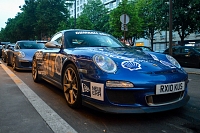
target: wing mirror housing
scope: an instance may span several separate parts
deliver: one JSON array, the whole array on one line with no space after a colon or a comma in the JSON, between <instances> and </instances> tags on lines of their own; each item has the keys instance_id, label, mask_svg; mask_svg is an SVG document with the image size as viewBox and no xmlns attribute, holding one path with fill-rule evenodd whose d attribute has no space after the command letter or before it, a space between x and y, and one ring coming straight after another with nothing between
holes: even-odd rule
<instances>
[{"instance_id":1,"label":"wing mirror housing","mask_svg":"<svg viewBox=\"0 0 200 133\"><path fill-rule=\"evenodd\" d=\"M47 42L45 45L46 48L61 48L61 44L57 43L59 42L53 41L49 41L51 42Z\"/></svg>"}]
</instances>

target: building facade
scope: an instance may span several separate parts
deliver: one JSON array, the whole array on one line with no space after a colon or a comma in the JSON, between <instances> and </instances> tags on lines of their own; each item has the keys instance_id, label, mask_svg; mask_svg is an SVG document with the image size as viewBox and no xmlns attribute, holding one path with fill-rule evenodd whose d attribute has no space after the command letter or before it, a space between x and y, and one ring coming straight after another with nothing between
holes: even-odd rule
<instances>
[{"instance_id":1,"label":"building facade","mask_svg":"<svg viewBox=\"0 0 200 133\"><path fill-rule=\"evenodd\" d=\"M76 0L76 2L73 2L72 6L70 7L69 8L70 13L70 17L75 17L75 13L76 14L76 18L80 16L82 11L83 11L84 4L87 4L87 0ZM122 0L101 0L102 2L105 6L107 8L110 10L111 10L117 7Z\"/></svg>"},{"instance_id":2,"label":"building facade","mask_svg":"<svg viewBox=\"0 0 200 133\"><path fill-rule=\"evenodd\" d=\"M163 51L165 49L169 47L169 31L161 31L161 32L154 35L154 45L153 49L156 51ZM196 32L198 33L193 33L189 35L185 38L184 39L184 44L186 45L195 46L199 46L200 44L200 33ZM173 44L171 45L180 45L181 43L181 39L178 34L178 32L173 32L172 36L172 40Z\"/></svg>"}]
</instances>

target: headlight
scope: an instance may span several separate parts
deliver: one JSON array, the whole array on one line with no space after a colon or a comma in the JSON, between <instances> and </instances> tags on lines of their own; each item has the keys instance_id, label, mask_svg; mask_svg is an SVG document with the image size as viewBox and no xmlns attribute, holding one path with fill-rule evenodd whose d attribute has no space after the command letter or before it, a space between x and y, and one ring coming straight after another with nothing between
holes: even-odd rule
<instances>
[{"instance_id":1,"label":"headlight","mask_svg":"<svg viewBox=\"0 0 200 133\"><path fill-rule=\"evenodd\" d=\"M102 70L108 73L112 73L116 72L117 68L117 67L114 61L110 58L106 56L100 55L94 55L93 58L94 63Z\"/></svg>"},{"instance_id":2,"label":"headlight","mask_svg":"<svg viewBox=\"0 0 200 133\"><path fill-rule=\"evenodd\" d=\"M179 68L181 68L181 67L177 60L172 57L173 56L167 55L166 54L166 58L174 65Z\"/></svg>"},{"instance_id":3,"label":"headlight","mask_svg":"<svg viewBox=\"0 0 200 133\"><path fill-rule=\"evenodd\" d=\"M25 53L21 51L17 53L18 57L20 58L24 58L25 57Z\"/></svg>"},{"instance_id":4,"label":"headlight","mask_svg":"<svg viewBox=\"0 0 200 133\"><path fill-rule=\"evenodd\" d=\"M106 83L106 87L111 87L124 88L133 88L134 86L131 82L121 81L107 81Z\"/></svg>"}]
</instances>

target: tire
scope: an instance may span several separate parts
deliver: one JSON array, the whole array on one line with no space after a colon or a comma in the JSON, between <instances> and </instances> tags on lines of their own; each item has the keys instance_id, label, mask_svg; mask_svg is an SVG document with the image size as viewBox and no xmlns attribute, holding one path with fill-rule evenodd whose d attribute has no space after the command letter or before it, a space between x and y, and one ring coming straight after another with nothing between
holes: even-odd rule
<instances>
[{"instance_id":1,"label":"tire","mask_svg":"<svg viewBox=\"0 0 200 133\"><path fill-rule=\"evenodd\" d=\"M4 54L3 60L5 64L7 62L7 58Z\"/></svg>"},{"instance_id":2,"label":"tire","mask_svg":"<svg viewBox=\"0 0 200 133\"><path fill-rule=\"evenodd\" d=\"M80 108L81 106L81 90L80 79L77 71L74 65L70 64L64 69L64 70L62 86L63 86L64 95L68 105L73 108Z\"/></svg>"},{"instance_id":3,"label":"tire","mask_svg":"<svg viewBox=\"0 0 200 133\"><path fill-rule=\"evenodd\" d=\"M13 56L12 62L12 66L13 70L16 70L16 62L14 57Z\"/></svg>"},{"instance_id":4,"label":"tire","mask_svg":"<svg viewBox=\"0 0 200 133\"><path fill-rule=\"evenodd\" d=\"M6 56L6 63L8 63L8 56Z\"/></svg>"},{"instance_id":5,"label":"tire","mask_svg":"<svg viewBox=\"0 0 200 133\"><path fill-rule=\"evenodd\" d=\"M8 58L7 56L6 63L7 61L7 66L11 66L11 65L8 60Z\"/></svg>"},{"instance_id":6,"label":"tire","mask_svg":"<svg viewBox=\"0 0 200 133\"><path fill-rule=\"evenodd\" d=\"M34 81L35 83L36 81L36 83L41 81L41 79L38 74L38 68L36 59L34 58L32 62L32 77Z\"/></svg>"}]
</instances>

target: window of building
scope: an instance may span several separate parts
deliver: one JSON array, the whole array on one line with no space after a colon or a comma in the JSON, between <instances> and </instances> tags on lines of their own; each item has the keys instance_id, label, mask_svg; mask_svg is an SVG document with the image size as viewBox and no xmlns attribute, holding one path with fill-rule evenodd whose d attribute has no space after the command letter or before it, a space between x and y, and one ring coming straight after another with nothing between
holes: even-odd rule
<instances>
[{"instance_id":1,"label":"window of building","mask_svg":"<svg viewBox=\"0 0 200 133\"><path fill-rule=\"evenodd\" d=\"M80 12L82 12L83 8L82 4L80 7Z\"/></svg>"},{"instance_id":2,"label":"window of building","mask_svg":"<svg viewBox=\"0 0 200 133\"><path fill-rule=\"evenodd\" d=\"M77 0L77 3L75 4L79 5L79 0Z\"/></svg>"}]
</instances>

